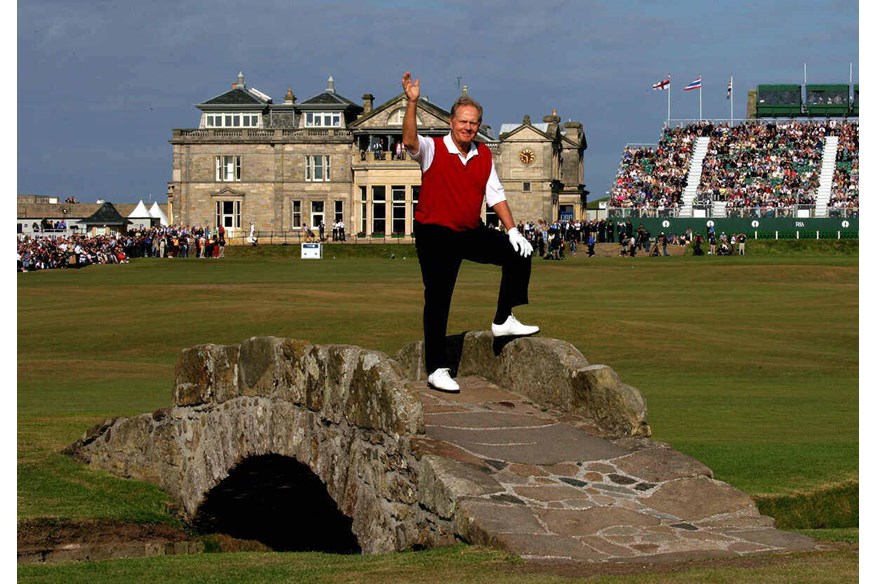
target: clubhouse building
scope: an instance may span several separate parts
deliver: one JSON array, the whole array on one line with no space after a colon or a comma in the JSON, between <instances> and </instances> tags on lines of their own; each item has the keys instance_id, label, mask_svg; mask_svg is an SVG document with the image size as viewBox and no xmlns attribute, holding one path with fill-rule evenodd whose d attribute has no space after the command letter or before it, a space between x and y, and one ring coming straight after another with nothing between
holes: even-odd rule
<instances>
[{"instance_id":1,"label":"clubhouse building","mask_svg":"<svg viewBox=\"0 0 876 584\"><path fill-rule=\"evenodd\" d=\"M324 92L300 103L290 88L280 104L256 88L248 87L241 72L228 91L197 105L200 115L197 128L172 130L172 180L168 181L167 208L170 224L225 227L231 236L249 233L252 226L260 232L294 232L342 222L348 235L410 237L421 177L418 164L407 156L401 144L402 121L407 101L402 93L377 106L368 92L358 104L337 93L331 76ZM583 172L583 152L587 146L581 122L561 122L555 110L540 123L533 123L527 114L519 123L503 124L496 139L486 126L477 137L491 149L496 168L517 221L586 218L586 193ZM441 136L449 132L449 111L421 98L417 110L418 130L422 135ZM486 223L498 222L486 207L481 213Z\"/></svg>"}]
</instances>

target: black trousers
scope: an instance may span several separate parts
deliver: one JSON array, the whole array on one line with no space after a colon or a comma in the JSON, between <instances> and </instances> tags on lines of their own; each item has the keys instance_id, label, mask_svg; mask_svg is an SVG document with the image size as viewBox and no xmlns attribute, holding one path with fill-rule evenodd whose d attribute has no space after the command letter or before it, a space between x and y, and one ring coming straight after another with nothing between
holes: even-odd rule
<instances>
[{"instance_id":1,"label":"black trousers","mask_svg":"<svg viewBox=\"0 0 876 584\"><path fill-rule=\"evenodd\" d=\"M505 233L481 225L474 230L456 231L438 225L415 222L414 226L416 247L424 285L424 306L423 315L425 363L427 372L431 373L440 368L449 367L446 346L447 325L452 296L460 266L463 259L485 264L494 264L502 267L502 276L498 300L498 309L510 311L512 307L528 303L528 289L531 271L531 257L522 257L514 249Z\"/></svg>"}]
</instances>

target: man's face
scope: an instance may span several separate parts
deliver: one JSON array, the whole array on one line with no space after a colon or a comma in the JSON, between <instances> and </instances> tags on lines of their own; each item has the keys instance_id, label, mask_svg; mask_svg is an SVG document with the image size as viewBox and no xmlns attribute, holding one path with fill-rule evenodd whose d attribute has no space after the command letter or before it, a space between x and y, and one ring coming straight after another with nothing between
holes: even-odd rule
<instances>
[{"instance_id":1,"label":"man's face","mask_svg":"<svg viewBox=\"0 0 876 584\"><path fill-rule=\"evenodd\" d=\"M458 107L454 115L450 121L452 139L461 152L467 153L473 140L479 129L480 124L478 110L475 106L466 105Z\"/></svg>"}]
</instances>

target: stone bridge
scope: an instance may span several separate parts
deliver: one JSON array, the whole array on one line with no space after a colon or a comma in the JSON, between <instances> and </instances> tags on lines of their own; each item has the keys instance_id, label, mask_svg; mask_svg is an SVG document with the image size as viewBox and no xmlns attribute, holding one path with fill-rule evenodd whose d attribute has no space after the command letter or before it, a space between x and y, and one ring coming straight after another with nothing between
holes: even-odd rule
<instances>
[{"instance_id":1,"label":"stone bridge","mask_svg":"<svg viewBox=\"0 0 876 584\"><path fill-rule=\"evenodd\" d=\"M561 340L531 337L500 342L487 332L472 332L450 338L461 394L444 394L426 388L421 341L406 346L392 359L383 353L347 345L315 345L299 340L259 336L233 346L201 345L182 351L176 366L172 406L150 414L109 420L93 428L67 450L77 459L118 475L158 484L178 502L187 520L199 528L259 540L276 549L375 553L447 545L459 540L502 548L532 560L637 561L715 557L813 548L810 539L774 529L772 519L760 515L749 496L713 478L708 467L651 439L644 398L606 365L591 365L575 347Z\"/></svg>"}]
</instances>

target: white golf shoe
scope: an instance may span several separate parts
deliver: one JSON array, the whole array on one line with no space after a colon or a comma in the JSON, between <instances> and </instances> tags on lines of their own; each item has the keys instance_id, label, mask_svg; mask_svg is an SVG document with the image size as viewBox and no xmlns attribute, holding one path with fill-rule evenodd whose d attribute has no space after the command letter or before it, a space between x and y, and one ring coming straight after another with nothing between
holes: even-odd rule
<instances>
[{"instance_id":1,"label":"white golf shoe","mask_svg":"<svg viewBox=\"0 0 876 584\"><path fill-rule=\"evenodd\" d=\"M540 332L539 326L530 325L526 325L518 321L512 314L506 320L503 324L492 324L492 333L494 337L515 336L530 336Z\"/></svg>"},{"instance_id":2,"label":"white golf shoe","mask_svg":"<svg viewBox=\"0 0 876 584\"><path fill-rule=\"evenodd\" d=\"M438 368L428 376L428 386L431 388L442 391L452 393L456 393L460 391L459 385L450 377L450 372L449 368Z\"/></svg>"}]
</instances>

